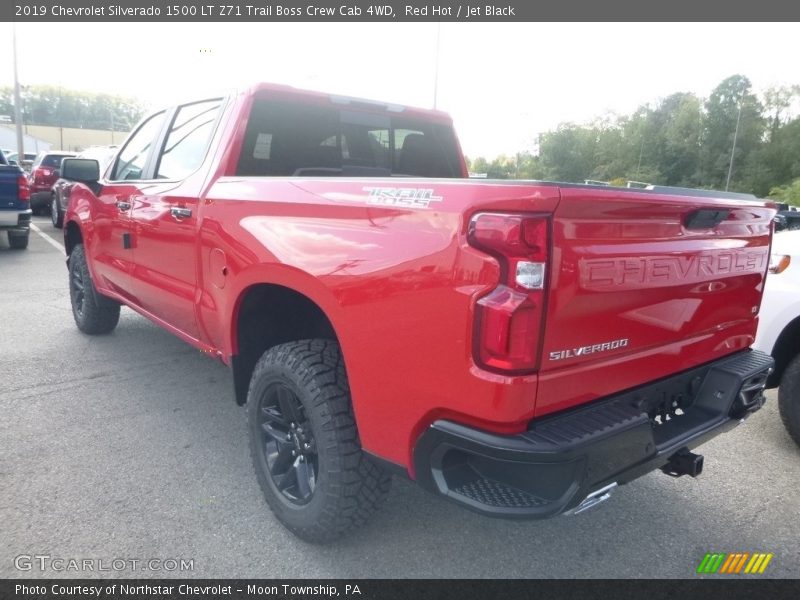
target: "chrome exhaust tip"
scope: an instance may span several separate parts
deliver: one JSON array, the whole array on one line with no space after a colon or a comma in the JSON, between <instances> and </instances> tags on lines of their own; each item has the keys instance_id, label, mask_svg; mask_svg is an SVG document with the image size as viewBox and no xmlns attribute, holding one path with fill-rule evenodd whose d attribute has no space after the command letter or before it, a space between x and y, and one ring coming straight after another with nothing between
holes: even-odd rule
<instances>
[{"instance_id":1,"label":"chrome exhaust tip","mask_svg":"<svg viewBox=\"0 0 800 600\"><path fill-rule=\"evenodd\" d=\"M589 494L578 506L565 512L564 514L570 516L579 514L609 499L613 490L618 486L617 482L614 482L606 486Z\"/></svg>"}]
</instances>

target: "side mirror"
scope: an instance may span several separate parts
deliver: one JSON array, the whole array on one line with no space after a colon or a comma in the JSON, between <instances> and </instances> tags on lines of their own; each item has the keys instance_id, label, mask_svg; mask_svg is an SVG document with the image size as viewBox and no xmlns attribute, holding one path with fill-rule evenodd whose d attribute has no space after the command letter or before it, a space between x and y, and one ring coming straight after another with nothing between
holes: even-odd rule
<instances>
[{"instance_id":1,"label":"side mirror","mask_svg":"<svg viewBox=\"0 0 800 600\"><path fill-rule=\"evenodd\" d=\"M61 164L61 177L65 179L87 183L96 183L100 178L98 161L92 159L64 158Z\"/></svg>"}]
</instances>

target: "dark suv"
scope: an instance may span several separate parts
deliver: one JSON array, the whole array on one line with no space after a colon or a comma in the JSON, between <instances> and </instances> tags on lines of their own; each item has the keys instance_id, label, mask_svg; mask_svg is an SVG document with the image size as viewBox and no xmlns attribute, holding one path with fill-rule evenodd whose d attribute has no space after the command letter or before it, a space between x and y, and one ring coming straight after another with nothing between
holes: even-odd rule
<instances>
[{"instance_id":1,"label":"dark suv","mask_svg":"<svg viewBox=\"0 0 800 600\"><path fill-rule=\"evenodd\" d=\"M30 205L34 214L44 213L50 206L52 188L59 176L61 161L65 158L74 157L75 153L56 151L44 151L39 153L33 164L29 178L31 197Z\"/></svg>"}]
</instances>

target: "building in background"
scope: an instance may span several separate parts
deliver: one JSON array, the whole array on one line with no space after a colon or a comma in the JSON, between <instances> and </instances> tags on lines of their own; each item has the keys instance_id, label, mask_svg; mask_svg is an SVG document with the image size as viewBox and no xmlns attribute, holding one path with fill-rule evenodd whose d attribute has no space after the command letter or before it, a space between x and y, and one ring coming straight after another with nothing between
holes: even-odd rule
<instances>
[{"instance_id":1,"label":"building in background","mask_svg":"<svg viewBox=\"0 0 800 600\"><path fill-rule=\"evenodd\" d=\"M24 152L29 153L37 153L40 151L45 151L50 150L53 144L46 140L28 135L23 135ZM5 148L17 150L16 132L13 125L9 126L0 126L0 148Z\"/></svg>"}]
</instances>

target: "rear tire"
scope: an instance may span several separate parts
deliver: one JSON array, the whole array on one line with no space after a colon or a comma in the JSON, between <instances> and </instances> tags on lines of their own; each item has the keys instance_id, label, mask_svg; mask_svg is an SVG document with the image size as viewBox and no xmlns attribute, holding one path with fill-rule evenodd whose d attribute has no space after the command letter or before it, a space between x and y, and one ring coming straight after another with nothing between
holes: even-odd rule
<instances>
[{"instance_id":1,"label":"rear tire","mask_svg":"<svg viewBox=\"0 0 800 600\"><path fill-rule=\"evenodd\" d=\"M78 244L73 249L69 259L69 285L73 316L80 331L92 335L100 335L110 333L117 325L120 315L120 304L98 293L91 278L85 256L83 244Z\"/></svg>"},{"instance_id":2,"label":"rear tire","mask_svg":"<svg viewBox=\"0 0 800 600\"><path fill-rule=\"evenodd\" d=\"M267 350L255 366L248 393L247 410L251 454L258 481L268 505L279 521L297 536L309 542L322 543L331 541L364 524L387 496L391 482L391 477L362 451L351 404L349 386L339 345L334 341L317 339L282 344Z\"/></svg>"},{"instance_id":3,"label":"rear tire","mask_svg":"<svg viewBox=\"0 0 800 600\"><path fill-rule=\"evenodd\" d=\"M61 211L57 197L55 194L52 194L51 199L51 220L54 227L60 229L63 225L63 220L64 216Z\"/></svg>"},{"instance_id":4,"label":"rear tire","mask_svg":"<svg viewBox=\"0 0 800 600\"><path fill-rule=\"evenodd\" d=\"M779 400L779 411L783 422L790 435L799 446L800 444L800 355L797 355L788 365L781 379L778 396Z\"/></svg>"},{"instance_id":5,"label":"rear tire","mask_svg":"<svg viewBox=\"0 0 800 600\"><path fill-rule=\"evenodd\" d=\"M23 235L13 234L9 231L7 234L8 242L11 249L20 250L27 249L29 242L29 231Z\"/></svg>"}]
</instances>

